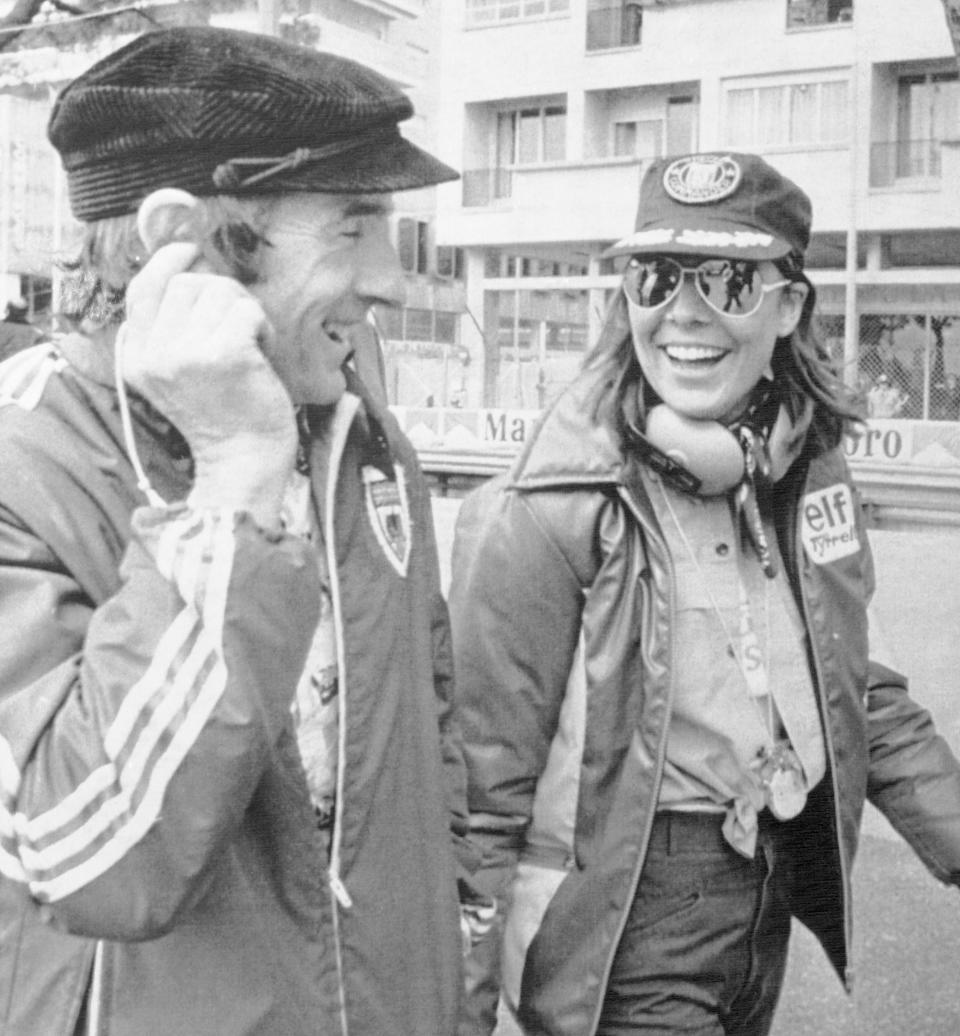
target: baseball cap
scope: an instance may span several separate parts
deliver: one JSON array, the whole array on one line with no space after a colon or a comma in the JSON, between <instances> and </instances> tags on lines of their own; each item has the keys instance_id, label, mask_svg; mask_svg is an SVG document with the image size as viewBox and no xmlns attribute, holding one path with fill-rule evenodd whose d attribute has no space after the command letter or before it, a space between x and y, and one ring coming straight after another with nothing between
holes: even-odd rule
<instances>
[{"instance_id":1,"label":"baseball cap","mask_svg":"<svg viewBox=\"0 0 960 1036\"><path fill-rule=\"evenodd\" d=\"M150 32L105 57L65 87L55 102L47 132L66 169L71 208L78 219L89 221L134 211L146 194L161 187L178 187L200 196L214 194L271 194L284 192L373 193L418 188L458 178L454 170L401 136L398 124L414 114L410 99L387 79L355 61L260 34L205 26L186 26Z\"/></svg>"},{"instance_id":2,"label":"baseball cap","mask_svg":"<svg viewBox=\"0 0 960 1036\"><path fill-rule=\"evenodd\" d=\"M793 252L802 255L809 244L812 206L805 192L758 155L731 152L694 153L660 159L651 164L642 180L634 232L607 249L602 257L651 254L690 254L759 260L781 258Z\"/></svg>"}]
</instances>

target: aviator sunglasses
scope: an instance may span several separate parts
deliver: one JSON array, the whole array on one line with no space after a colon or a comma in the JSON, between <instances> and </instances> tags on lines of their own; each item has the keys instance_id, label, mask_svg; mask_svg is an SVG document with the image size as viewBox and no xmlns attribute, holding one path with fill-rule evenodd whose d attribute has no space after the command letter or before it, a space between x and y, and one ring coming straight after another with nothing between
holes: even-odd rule
<instances>
[{"instance_id":1,"label":"aviator sunglasses","mask_svg":"<svg viewBox=\"0 0 960 1036\"><path fill-rule=\"evenodd\" d=\"M695 266L685 266L673 258L665 256L641 257L633 256L624 272L623 287L629 300L643 309L655 309L665 305L679 294L685 277L692 276L699 295L712 310L726 317L746 317L756 313L767 293L790 283L787 279L765 284L760 277L758 262L750 260L706 259Z\"/></svg>"}]
</instances>

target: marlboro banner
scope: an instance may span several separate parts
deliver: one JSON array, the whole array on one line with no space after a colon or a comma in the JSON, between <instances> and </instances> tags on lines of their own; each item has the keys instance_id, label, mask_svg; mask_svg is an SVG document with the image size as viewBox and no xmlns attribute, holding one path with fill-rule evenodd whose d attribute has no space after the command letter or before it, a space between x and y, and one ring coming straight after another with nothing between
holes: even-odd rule
<instances>
[{"instance_id":1,"label":"marlboro banner","mask_svg":"<svg viewBox=\"0 0 960 1036\"><path fill-rule=\"evenodd\" d=\"M478 452L501 456L505 466L529 439L541 415L541 411L502 408L473 409L393 406L391 409L417 450L448 455L452 461ZM855 466L861 464L891 468L938 469L946 473L960 471L960 420L944 421L870 418L844 439L844 449L847 457Z\"/></svg>"}]
</instances>

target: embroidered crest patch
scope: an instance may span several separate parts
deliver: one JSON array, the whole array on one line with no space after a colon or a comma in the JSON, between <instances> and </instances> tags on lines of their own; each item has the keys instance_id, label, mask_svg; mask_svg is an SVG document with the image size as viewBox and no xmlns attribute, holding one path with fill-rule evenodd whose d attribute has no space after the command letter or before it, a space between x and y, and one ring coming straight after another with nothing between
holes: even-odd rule
<instances>
[{"instance_id":1,"label":"embroidered crest patch","mask_svg":"<svg viewBox=\"0 0 960 1036\"><path fill-rule=\"evenodd\" d=\"M697 205L713 203L733 194L739 185L742 175L740 165L729 155L698 155L681 158L669 164L663 175L663 188L669 196L680 203Z\"/></svg>"},{"instance_id":2,"label":"embroidered crest patch","mask_svg":"<svg viewBox=\"0 0 960 1036\"><path fill-rule=\"evenodd\" d=\"M368 517L377 540L391 564L402 577L406 576L411 546L411 524L409 503L403 468L399 465L394 465L396 480L391 480L377 468L369 465L361 468Z\"/></svg>"},{"instance_id":3,"label":"embroidered crest patch","mask_svg":"<svg viewBox=\"0 0 960 1036\"><path fill-rule=\"evenodd\" d=\"M810 560L817 564L823 565L858 552L861 548L856 525L855 501L850 487L842 482L808 494L803 499L801 513L801 535L805 550Z\"/></svg>"}]
</instances>

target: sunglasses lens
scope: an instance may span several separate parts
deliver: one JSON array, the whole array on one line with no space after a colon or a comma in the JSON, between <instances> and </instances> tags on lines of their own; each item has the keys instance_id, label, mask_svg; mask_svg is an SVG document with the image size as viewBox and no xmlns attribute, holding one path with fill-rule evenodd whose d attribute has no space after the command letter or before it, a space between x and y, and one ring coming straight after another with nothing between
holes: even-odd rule
<instances>
[{"instance_id":1,"label":"sunglasses lens","mask_svg":"<svg viewBox=\"0 0 960 1036\"><path fill-rule=\"evenodd\" d=\"M683 278L683 269L678 262L666 257L656 257L649 259L633 258L625 271L624 288L629 298L637 305L644 308L654 308L665 303L676 293Z\"/></svg>"},{"instance_id":2,"label":"sunglasses lens","mask_svg":"<svg viewBox=\"0 0 960 1036\"><path fill-rule=\"evenodd\" d=\"M763 300L764 288L756 262L747 260L705 260L694 269L686 268L672 258L661 256L648 258L633 257L624 274L624 290L633 303L643 308L655 308L669 301L677 294L686 273L693 274L700 295L715 312L730 316L747 316L756 311Z\"/></svg>"},{"instance_id":3,"label":"sunglasses lens","mask_svg":"<svg viewBox=\"0 0 960 1036\"><path fill-rule=\"evenodd\" d=\"M763 298L763 286L756 263L750 261L708 260L698 266L696 272L697 285L701 295L710 306L722 314L738 316L750 315L759 307Z\"/></svg>"}]
</instances>

